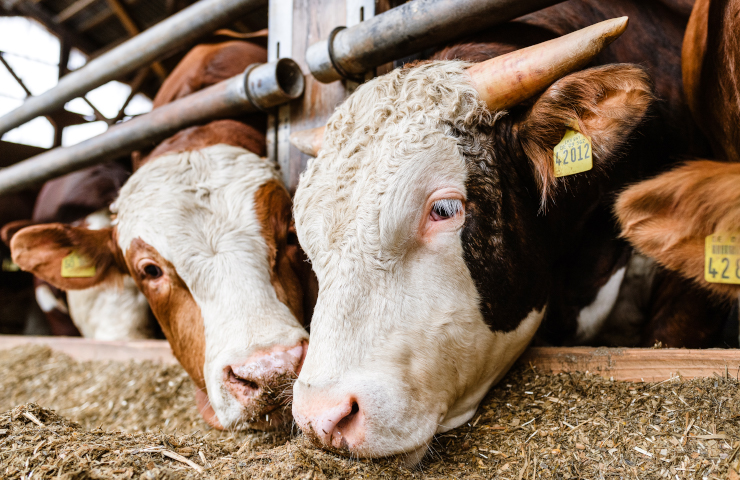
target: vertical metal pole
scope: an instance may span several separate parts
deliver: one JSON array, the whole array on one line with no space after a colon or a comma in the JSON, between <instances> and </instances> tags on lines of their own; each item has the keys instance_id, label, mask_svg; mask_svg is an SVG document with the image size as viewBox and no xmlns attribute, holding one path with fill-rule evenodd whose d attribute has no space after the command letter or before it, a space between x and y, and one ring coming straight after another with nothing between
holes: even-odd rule
<instances>
[{"instance_id":1,"label":"vertical metal pole","mask_svg":"<svg viewBox=\"0 0 740 480\"><path fill-rule=\"evenodd\" d=\"M288 58L292 56L293 16L293 0L270 0L268 15L268 63L282 58ZM289 140L291 107L289 103L278 107L276 114L271 114L268 118L267 145L268 157L279 165L285 186L289 184L290 176L290 144Z\"/></svg>"}]
</instances>

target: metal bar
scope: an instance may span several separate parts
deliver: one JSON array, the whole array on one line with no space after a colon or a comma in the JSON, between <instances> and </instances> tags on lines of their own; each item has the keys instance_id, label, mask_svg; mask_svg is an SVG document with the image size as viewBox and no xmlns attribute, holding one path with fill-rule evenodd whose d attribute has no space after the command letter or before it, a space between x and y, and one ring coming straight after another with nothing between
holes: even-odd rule
<instances>
[{"instance_id":1,"label":"metal bar","mask_svg":"<svg viewBox=\"0 0 740 480\"><path fill-rule=\"evenodd\" d=\"M267 109L298 97L303 93L304 79L299 66L292 59L282 59L276 62L252 65L243 73L126 122L113 126L104 133L74 146L54 149L4 169L0 170L0 194L14 192L64 174L106 161L114 159L172 135L185 127L219 118L232 117L246 112Z\"/></svg>"},{"instance_id":2,"label":"metal bar","mask_svg":"<svg viewBox=\"0 0 740 480\"><path fill-rule=\"evenodd\" d=\"M0 0L0 2L5 9L14 13L31 17L38 21L57 36L66 38L71 44L86 54L93 52L97 47L89 41L82 37L75 35L73 31L62 24L55 23L53 15L48 12L44 7L35 3L20 0Z\"/></svg>"},{"instance_id":3,"label":"metal bar","mask_svg":"<svg viewBox=\"0 0 740 480\"><path fill-rule=\"evenodd\" d=\"M165 53L191 43L198 38L232 22L243 15L266 4L268 0L201 0L196 3L159 23L62 78L57 86L38 96L29 98L24 104L0 118L0 135L38 116L62 107L66 102L110 81L121 77L150 63Z\"/></svg>"},{"instance_id":4,"label":"metal bar","mask_svg":"<svg viewBox=\"0 0 740 480\"><path fill-rule=\"evenodd\" d=\"M369 69L422 50L518 17L558 3L564 0L414 0L347 29L336 32L330 49L329 39L313 44L306 52L306 58L310 71L317 80L328 83L344 78L359 78Z\"/></svg>"}]
</instances>

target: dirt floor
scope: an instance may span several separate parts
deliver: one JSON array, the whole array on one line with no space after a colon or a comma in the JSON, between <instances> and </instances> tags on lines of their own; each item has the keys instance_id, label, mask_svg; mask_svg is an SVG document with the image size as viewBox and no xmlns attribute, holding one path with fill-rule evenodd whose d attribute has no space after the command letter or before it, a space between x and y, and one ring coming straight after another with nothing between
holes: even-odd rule
<instances>
[{"instance_id":1,"label":"dirt floor","mask_svg":"<svg viewBox=\"0 0 740 480\"><path fill-rule=\"evenodd\" d=\"M408 478L585 479L607 478L740 479L735 471L740 451L740 395L737 379L724 377L687 381L678 378L656 384L634 384L614 382L590 375L542 375L529 368L517 367L489 394L471 423L435 438L426 459L413 469L400 466L400 459L361 461L344 458L312 448L297 432L217 432L201 422L192 399L192 383L180 367L148 363L78 362L44 347L28 346L0 352L0 464L0 479L164 478Z\"/></svg>"}]
</instances>

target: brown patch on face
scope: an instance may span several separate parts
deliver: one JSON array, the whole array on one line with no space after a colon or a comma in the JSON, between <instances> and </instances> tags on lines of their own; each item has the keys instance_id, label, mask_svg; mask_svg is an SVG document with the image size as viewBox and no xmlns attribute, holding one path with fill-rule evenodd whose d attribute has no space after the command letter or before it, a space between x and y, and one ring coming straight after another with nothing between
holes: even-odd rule
<instances>
[{"instance_id":1,"label":"brown patch on face","mask_svg":"<svg viewBox=\"0 0 740 480\"><path fill-rule=\"evenodd\" d=\"M160 255L157 250L139 238L132 241L126 254L126 261L133 278L146 297L152 310L160 325L165 336L169 342L174 354L193 380L198 388L205 391L205 381L203 375L206 344L202 313L188 288L177 273L174 266ZM161 269L161 275L156 278L151 277L141 266L153 264Z\"/></svg>"},{"instance_id":2,"label":"brown patch on face","mask_svg":"<svg viewBox=\"0 0 740 480\"><path fill-rule=\"evenodd\" d=\"M268 254L271 282L280 301L287 305L299 322L303 322L303 293L299 279L293 267L293 260L300 256L294 254L295 247L287 243L291 221L291 199L286 189L277 180L270 180L260 187L255 194L255 212L262 229L262 235L268 247Z\"/></svg>"}]
</instances>

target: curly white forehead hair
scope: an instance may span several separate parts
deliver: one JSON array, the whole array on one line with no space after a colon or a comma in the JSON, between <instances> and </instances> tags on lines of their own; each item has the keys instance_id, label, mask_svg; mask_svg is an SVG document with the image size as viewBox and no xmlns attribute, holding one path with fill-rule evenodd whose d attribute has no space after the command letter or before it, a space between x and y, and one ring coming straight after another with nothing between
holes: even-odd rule
<instances>
[{"instance_id":1,"label":"curly white forehead hair","mask_svg":"<svg viewBox=\"0 0 740 480\"><path fill-rule=\"evenodd\" d=\"M342 219L374 215L376 221L358 222L366 227L378 224L379 205L364 205L361 197L371 201L379 196L392 193L388 190L390 178L399 191L404 189L403 179L396 175L419 156L442 151L459 153L458 159L490 161L490 128L503 112L490 112L481 100L466 71L471 64L460 61L435 61L398 69L361 85L332 115L327 125L320 155L308 163L296 193L294 210L299 236L308 249L329 249L333 247L349 251L353 236L348 234L349 224ZM320 228L305 229L306 222L324 222ZM363 232L365 249L373 235ZM375 253L383 248L378 244ZM363 205L359 211L356 205Z\"/></svg>"}]
</instances>

